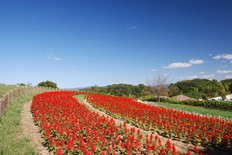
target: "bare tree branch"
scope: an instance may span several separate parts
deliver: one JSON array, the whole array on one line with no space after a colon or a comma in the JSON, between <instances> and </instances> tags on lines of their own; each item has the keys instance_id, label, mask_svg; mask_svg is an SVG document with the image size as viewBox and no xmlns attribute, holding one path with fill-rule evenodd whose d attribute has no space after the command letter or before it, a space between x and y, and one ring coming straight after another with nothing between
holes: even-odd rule
<instances>
[{"instance_id":1,"label":"bare tree branch","mask_svg":"<svg viewBox=\"0 0 232 155\"><path fill-rule=\"evenodd\" d=\"M147 85L150 89L153 94L158 98L158 102L160 102L160 98L163 94L163 96L166 95L167 95L168 91L167 85L168 77L163 74L159 73L157 74L159 75L155 75L151 80L147 80L146 83Z\"/></svg>"}]
</instances>

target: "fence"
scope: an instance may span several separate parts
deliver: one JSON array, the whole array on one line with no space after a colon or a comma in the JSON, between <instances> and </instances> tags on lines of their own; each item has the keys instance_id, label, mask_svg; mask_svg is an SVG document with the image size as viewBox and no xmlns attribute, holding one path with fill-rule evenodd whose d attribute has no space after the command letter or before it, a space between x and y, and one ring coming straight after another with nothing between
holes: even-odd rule
<instances>
[{"instance_id":1,"label":"fence","mask_svg":"<svg viewBox=\"0 0 232 155\"><path fill-rule=\"evenodd\" d=\"M27 93L31 93L35 94L40 93L45 91L56 90L54 89L39 87L18 87L10 91L5 94L4 94L2 98L0 98L0 117L2 113L3 114L4 111L7 106L11 100L13 100L20 96L25 95L29 94Z\"/></svg>"}]
</instances>

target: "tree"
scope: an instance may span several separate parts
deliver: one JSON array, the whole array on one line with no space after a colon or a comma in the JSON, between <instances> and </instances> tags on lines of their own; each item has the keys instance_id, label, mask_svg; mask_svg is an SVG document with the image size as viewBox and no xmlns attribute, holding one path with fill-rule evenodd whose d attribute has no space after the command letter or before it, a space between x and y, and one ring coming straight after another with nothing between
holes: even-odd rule
<instances>
[{"instance_id":1,"label":"tree","mask_svg":"<svg viewBox=\"0 0 232 155\"><path fill-rule=\"evenodd\" d=\"M26 86L31 87L32 85L32 83L31 82L27 82Z\"/></svg>"},{"instance_id":2,"label":"tree","mask_svg":"<svg viewBox=\"0 0 232 155\"><path fill-rule=\"evenodd\" d=\"M170 95L168 96L174 97L172 96L176 96L182 93L181 92L181 91L178 86L174 85L175 84L170 84L168 94Z\"/></svg>"},{"instance_id":3,"label":"tree","mask_svg":"<svg viewBox=\"0 0 232 155\"><path fill-rule=\"evenodd\" d=\"M15 85L22 86L26 86L26 84L24 83L18 83Z\"/></svg>"},{"instance_id":4,"label":"tree","mask_svg":"<svg viewBox=\"0 0 232 155\"><path fill-rule=\"evenodd\" d=\"M38 85L38 86L43 87L53 88L57 89L58 88L56 83L48 80L46 81L40 82Z\"/></svg>"},{"instance_id":5,"label":"tree","mask_svg":"<svg viewBox=\"0 0 232 155\"><path fill-rule=\"evenodd\" d=\"M226 87L226 91L230 91L228 92L232 93L232 79L224 79L226 80L222 80L221 83Z\"/></svg>"},{"instance_id":6,"label":"tree","mask_svg":"<svg viewBox=\"0 0 232 155\"><path fill-rule=\"evenodd\" d=\"M159 103L160 101L160 97L163 96L167 95L168 93L167 80L168 80L167 76L166 76L163 74L159 73L158 75L154 76L151 80L147 80L146 82L152 93L157 97L158 101Z\"/></svg>"}]
</instances>

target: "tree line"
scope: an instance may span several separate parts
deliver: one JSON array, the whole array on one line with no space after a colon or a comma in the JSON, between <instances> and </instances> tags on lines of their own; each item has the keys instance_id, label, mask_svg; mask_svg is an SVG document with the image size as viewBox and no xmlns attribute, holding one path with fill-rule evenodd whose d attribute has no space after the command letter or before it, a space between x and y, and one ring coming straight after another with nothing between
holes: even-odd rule
<instances>
[{"instance_id":1,"label":"tree line","mask_svg":"<svg viewBox=\"0 0 232 155\"><path fill-rule=\"evenodd\" d=\"M104 86L100 87L101 86L94 86L82 89L80 90L85 91L87 91L95 93L100 93L110 95L120 96L127 97L139 98L151 95L152 94L156 94L156 96L167 96L171 97L176 96L181 94L197 99L202 99L206 100L209 98L213 97L220 96L225 99L225 95L232 93L232 79L228 79L220 81L215 80L203 79L199 79L187 80L179 81L175 83L168 84L162 83L160 83L164 81L159 77L151 81L149 81L147 85L141 84L137 85L125 84L116 84ZM151 85L151 82L155 82L153 83ZM160 89L159 91L156 89Z\"/></svg>"},{"instance_id":2,"label":"tree line","mask_svg":"<svg viewBox=\"0 0 232 155\"><path fill-rule=\"evenodd\" d=\"M99 93L109 95L119 96L124 97L129 97L138 98L144 96L146 96L149 92L149 91L148 87L143 84L136 85L126 84L115 84L111 85L103 86L101 87L96 85L94 86L82 89L80 90L82 91L86 91L94 93Z\"/></svg>"}]
</instances>

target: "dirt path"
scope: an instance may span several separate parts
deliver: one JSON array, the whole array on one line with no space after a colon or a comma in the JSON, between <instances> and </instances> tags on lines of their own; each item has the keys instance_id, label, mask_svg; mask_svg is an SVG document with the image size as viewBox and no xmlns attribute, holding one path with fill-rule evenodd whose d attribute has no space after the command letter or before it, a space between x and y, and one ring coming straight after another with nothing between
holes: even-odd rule
<instances>
[{"instance_id":1,"label":"dirt path","mask_svg":"<svg viewBox=\"0 0 232 155\"><path fill-rule=\"evenodd\" d=\"M36 154L43 155L50 155L49 152L46 147L42 146L42 141L41 134L39 132L39 128L34 124L32 114L30 110L31 104L31 102L24 104L21 114L20 127L22 131L22 132L20 136L27 137L29 139L30 139L31 144L36 150Z\"/></svg>"},{"instance_id":2,"label":"dirt path","mask_svg":"<svg viewBox=\"0 0 232 155\"><path fill-rule=\"evenodd\" d=\"M184 152L186 153L187 150L193 151L194 150L193 147L195 147L191 144L187 144L182 142L169 139L171 143L175 145L177 151ZM114 118L97 109L96 109L89 103L85 100L79 100L79 101L87 106L91 111L95 111L96 112L100 114L98 115L104 115L114 119L116 124L123 124L124 121L117 119ZM138 130L139 129L140 129L141 132L145 134L151 134L158 135L158 134L151 131L146 131L142 129L138 128L130 124L128 124L126 125L130 128L132 128L132 127ZM162 145L165 145L168 139L169 138L167 138L160 136L158 137L161 139Z\"/></svg>"}]
</instances>

